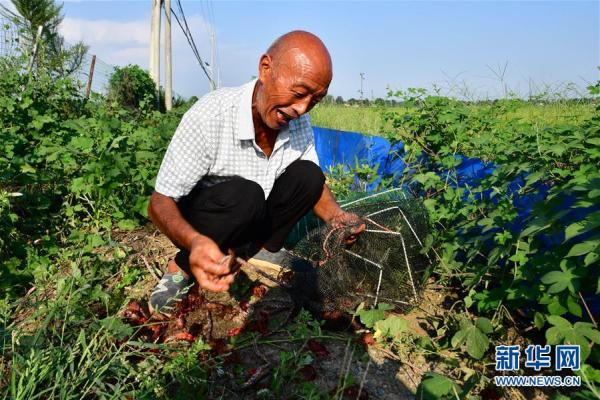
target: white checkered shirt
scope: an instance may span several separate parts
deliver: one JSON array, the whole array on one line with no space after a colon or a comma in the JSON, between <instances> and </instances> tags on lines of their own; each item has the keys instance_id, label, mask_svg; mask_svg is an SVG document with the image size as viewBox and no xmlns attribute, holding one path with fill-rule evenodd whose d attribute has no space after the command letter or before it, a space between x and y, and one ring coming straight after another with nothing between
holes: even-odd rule
<instances>
[{"instance_id":1,"label":"white checkered shirt","mask_svg":"<svg viewBox=\"0 0 600 400\"><path fill-rule=\"evenodd\" d=\"M281 129L278 135L271 155L268 158L256 143L251 104L253 91L257 79L239 87L218 89L204 96L185 113L170 143L162 162L154 188L157 192L177 200L189 193L198 182L205 187L236 177L240 177L257 182L263 189L267 198L275 181L293 161L300 159L314 161L318 166L318 160L314 145L313 133L309 115L305 114L297 119L289 121L288 126Z\"/></svg>"}]
</instances>

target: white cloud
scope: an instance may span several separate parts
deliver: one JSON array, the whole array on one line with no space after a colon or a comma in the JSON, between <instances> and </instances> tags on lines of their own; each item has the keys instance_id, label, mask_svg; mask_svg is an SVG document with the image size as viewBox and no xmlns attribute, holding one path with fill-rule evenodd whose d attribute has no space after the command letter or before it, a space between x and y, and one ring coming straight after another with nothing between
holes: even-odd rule
<instances>
[{"instance_id":1,"label":"white cloud","mask_svg":"<svg viewBox=\"0 0 600 400\"><path fill-rule=\"evenodd\" d=\"M145 66L148 62L149 58L149 46L145 46L141 47L127 47L116 49L106 49L107 59L104 61L119 65L128 64L137 64L141 66Z\"/></svg>"},{"instance_id":2,"label":"white cloud","mask_svg":"<svg viewBox=\"0 0 600 400\"><path fill-rule=\"evenodd\" d=\"M65 17L59 29L69 44L81 41L90 46L89 54L95 54L99 60L106 64L117 65L137 64L144 68L148 68L150 37L150 22L148 18L125 21L96 20L79 18ZM175 92L188 96L195 95L200 96L208 91L208 82L176 20L172 16L173 79ZM239 84L248 80L255 72L259 55L242 46L237 45L233 46L219 42L220 75L223 85ZM188 26L193 35L197 49L204 61L210 62L211 41L210 35L214 28L199 15L195 14L187 17ZM164 78L164 65L163 32L161 32L161 82ZM105 65L95 79L108 79L111 69ZM161 30L164 30L164 16L163 14Z\"/></svg>"},{"instance_id":3,"label":"white cloud","mask_svg":"<svg viewBox=\"0 0 600 400\"><path fill-rule=\"evenodd\" d=\"M144 20L135 21L119 22L104 20L91 20L76 18L65 17L59 28L60 32L68 42L76 42L81 40L92 46L98 45L140 44L150 44L150 27L148 22Z\"/></svg>"}]
</instances>

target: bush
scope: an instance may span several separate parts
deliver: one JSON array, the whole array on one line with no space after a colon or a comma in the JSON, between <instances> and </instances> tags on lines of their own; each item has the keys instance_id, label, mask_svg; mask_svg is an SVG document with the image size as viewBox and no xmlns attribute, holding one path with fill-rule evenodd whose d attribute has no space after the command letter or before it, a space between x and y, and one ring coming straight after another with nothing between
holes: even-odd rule
<instances>
[{"instance_id":1,"label":"bush","mask_svg":"<svg viewBox=\"0 0 600 400\"><path fill-rule=\"evenodd\" d=\"M141 101L145 100L152 104L156 104L157 98L155 84L148 72L136 65L130 65L123 67L116 67L109 81L109 99L116 101L122 106L132 109L139 109Z\"/></svg>"},{"instance_id":2,"label":"bush","mask_svg":"<svg viewBox=\"0 0 600 400\"><path fill-rule=\"evenodd\" d=\"M156 111L137 110L133 113L95 96L87 101L78 91L70 78L56 79L46 70L40 69L33 80L23 72L25 59L0 59L0 182L0 291L9 289L14 296L26 289L18 286L34 271L36 256L47 257L57 244L63 245L65 238L75 238L91 232L99 233L112 230L113 225L126 228L144 220L147 200L153 189L153 181L168 143L188 104L175 108L166 116Z\"/></svg>"}]
</instances>

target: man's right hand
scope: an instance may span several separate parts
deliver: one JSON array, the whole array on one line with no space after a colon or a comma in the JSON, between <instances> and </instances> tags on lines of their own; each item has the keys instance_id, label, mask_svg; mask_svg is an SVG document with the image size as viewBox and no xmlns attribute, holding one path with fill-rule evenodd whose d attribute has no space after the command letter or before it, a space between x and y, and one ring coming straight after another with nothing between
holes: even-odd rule
<instances>
[{"instance_id":1,"label":"man's right hand","mask_svg":"<svg viewBox=\"0 0 600 400\"><path fill-rule=\"evenodd\" d=\"M214 292L227 291L235 276L235 272L232 267L235 265L235 255L225 256L221 251L219 247L213 240L206 236L202 235L198 235L191 241L190 255L189 259L191 272L194 276L201 287Z\"/></svg>"}]
</instances>

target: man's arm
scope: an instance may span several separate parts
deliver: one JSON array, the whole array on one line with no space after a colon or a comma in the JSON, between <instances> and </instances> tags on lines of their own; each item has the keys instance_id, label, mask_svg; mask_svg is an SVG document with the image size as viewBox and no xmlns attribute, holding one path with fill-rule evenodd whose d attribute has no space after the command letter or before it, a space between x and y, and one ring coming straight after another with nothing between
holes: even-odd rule
<instances>
[{"instance_id":1,"label":"man's arm","mask_svg":"<svg viewBox=\"0 0 600 400\"><path fill-rule=\"evenodd\" d=\"M321 196L314 207L313 212L326 223L335 228L348 227L352 227L346 240L348 244L354 243L356 240L358 235L366 229L365 223L355 214L346 212L340 207L328 186L324 184Z\"/></svg>"},{"instance_id":2,"label":"man's arm","mask_svg":"<svg viewBox=\"0 0 600 400\"><path fill-rule=\"evenodd\" d=\"M222 263L225 256L214 241L208 237L196 231L182 216L175 201L170 197L154 192L151 197L148 208L148 214L153 223L172 241L190 252L190 270L202 288L214 291L226 291L235 277L231 272L232 263Z\"/></svg>"},{"instance_id":3,"label":"man's arm","mask_svg":"<svg viewBox=\"0 0 600 400\"><path fill-rule=\"evenodd\" d=\"M153 192L148 207L148 214L153 223L158 227L160 231L168 237L175 244L190 251L194 239L201 235L183 218L175 201L170 197L161 194L157 192Z\"/></svg>"},{"instance_id":4,"label":"man's arm","mask_svg":"<svg viewBox=\"0 0 600 400\"><path fill-rule=\"evenodd\" d=\"M335 216L340 214L344 212L338 204L335 199L332 193L327 184L324 184L322 193L320 198L317 202L312 211L321 219L325 222L329 224L333 220Z\"/></svg>"}]
</instances>

